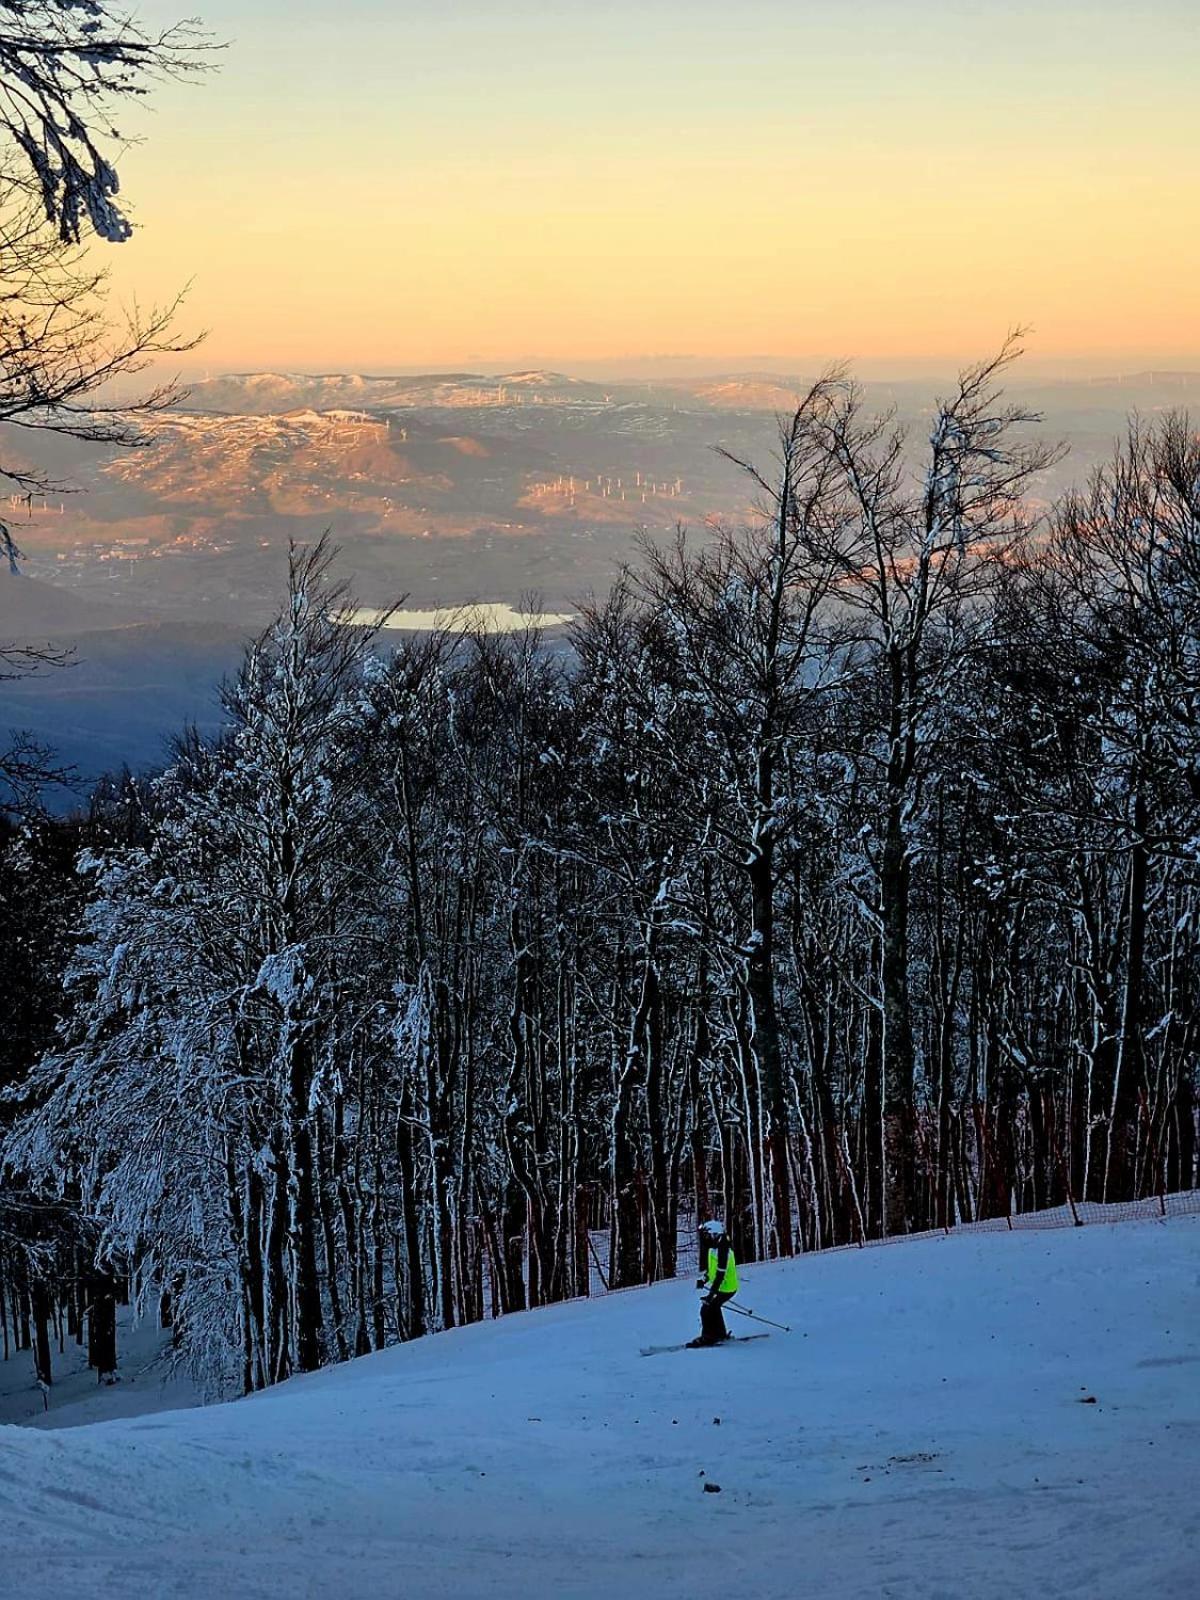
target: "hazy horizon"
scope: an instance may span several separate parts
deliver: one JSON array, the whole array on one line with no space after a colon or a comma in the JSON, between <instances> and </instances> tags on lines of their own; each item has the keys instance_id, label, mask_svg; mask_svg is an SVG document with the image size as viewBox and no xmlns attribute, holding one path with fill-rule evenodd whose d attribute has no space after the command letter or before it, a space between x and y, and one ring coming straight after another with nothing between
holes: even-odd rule
<instances>
[{"instance_id":1,"label":"hazy horizon","mask_svg":"<svg viewBox=\"0 0 1200 1600\"><path fill-rule=\"evenodd\" d=\"M995 344L956 357L904 359L846 355L694 354L624 354L604 359L521 351L484 358L479 353L422 361L261 361L233 356L218 363L203 359L203 346L197 356L176 361L169 368L187 383L268 373L309 377L349 375L377 378L462 374L493 376L541 370L596 382L693 382L709 377L748 376L809 377L836 362L846 362L861 381L870 384L938 382L994 352ZM1120 361L1097 355L1056 358L1038 351L1036 336L1030 334L1022 360L1010 375L1009 385L1117 381L1149 372L1168 377L1200 373L1200 350L1166 356L1152 351L1130 353Z\"/></svg>"}]
</instances>

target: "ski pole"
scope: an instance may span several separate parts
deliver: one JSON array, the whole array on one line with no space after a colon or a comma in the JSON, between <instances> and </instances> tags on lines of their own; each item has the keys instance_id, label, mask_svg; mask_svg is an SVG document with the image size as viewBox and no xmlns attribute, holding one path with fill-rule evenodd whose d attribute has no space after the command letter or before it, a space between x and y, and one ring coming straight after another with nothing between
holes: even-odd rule
<instances>
[{"instance_id":1,"label":"ski pole","mask_svg":"<svg viewBox=\"0 0 1200 1600\"><path fill-rule=\"evenodd\" d=\"M780 1330L790 1332L790 1327L770 1320L755 1313L751 1309L738 1305L734 1300L726 1303L727 1309Z\"/></svg>"}]
</instances>

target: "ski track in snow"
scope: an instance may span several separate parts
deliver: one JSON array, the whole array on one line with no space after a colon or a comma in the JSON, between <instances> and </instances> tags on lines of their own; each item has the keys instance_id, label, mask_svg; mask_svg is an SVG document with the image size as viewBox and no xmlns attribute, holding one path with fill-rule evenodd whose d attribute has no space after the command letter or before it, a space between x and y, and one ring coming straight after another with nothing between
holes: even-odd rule
<instances>
[{"instance_id":1,"label":"ski track in snow","mask_svg":"<svg viewBox=\"0 0 1200 1600\"><path fill-rule=\"evenodd\" d=\"M716 1599L994 1600L1196 1600L1200 1446L1200 1218L1048 1233L962 1235L746 1269L745 1301L794 1328L744 1349L640 1358L640 1348L691 1332L695 1293L681 1282L472 1326L300 1379L246 1401L59 1430L0 1427L0 1591L16 1600L118 1591L146 1596L450 1600Z\"/></svg>"}]
</instances>

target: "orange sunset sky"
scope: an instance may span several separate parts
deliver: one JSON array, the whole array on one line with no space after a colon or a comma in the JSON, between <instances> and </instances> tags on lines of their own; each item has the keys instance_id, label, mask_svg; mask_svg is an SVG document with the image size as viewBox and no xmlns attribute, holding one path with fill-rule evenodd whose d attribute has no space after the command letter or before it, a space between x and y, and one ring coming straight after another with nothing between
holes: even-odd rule
<instances>
[{"instance_id":1,"label":"orange sunset sky","mask_svg":"<svg viewBox=\"0 0 1200 1600\"><path fill-rule=\"evenodd\" d=\"M831 0L589 0L297 3L280 0L196 0L202 22L227 43L216 71L197 85L166 84L122 132L142 137L120 166L139 233L109 255L119 295L159 301L190 281L189 325L209 328L201 367L395 370L424 366L620 366L662 352L720 364L852 357L866 364L922 367L988 351L1014 322L1032 325L1034 359L1068 369L1200 365L1200 8L1193 1ZM179 6L148 0L136 9L149 23L176 19Z\"/></svg>"}]
</instances>

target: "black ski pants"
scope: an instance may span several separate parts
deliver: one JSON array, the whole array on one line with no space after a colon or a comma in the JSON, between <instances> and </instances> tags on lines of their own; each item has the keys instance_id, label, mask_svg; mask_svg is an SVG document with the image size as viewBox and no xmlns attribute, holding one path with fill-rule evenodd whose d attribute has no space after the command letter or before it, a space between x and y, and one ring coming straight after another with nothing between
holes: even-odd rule
<instances>
[{"instance_id":1,"label":"black ski pants","mask_svg":"<svg viewBox=\"0 0 1200 1600\"><path fill-rule=\"evenodd\" d=\"M701 1337L707 1342L717 1342L725 1339L728 1335L722 1311L724 1304L733 1298L733 1293L719 1293L703 1296L700 1306L701 1326Z\"/></svg>"}]
</instances>

